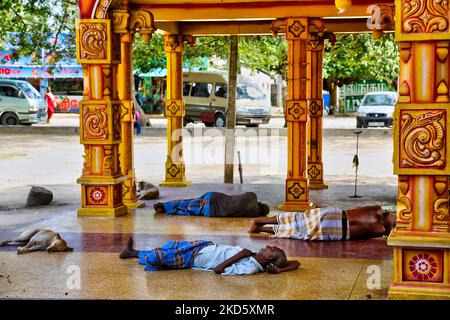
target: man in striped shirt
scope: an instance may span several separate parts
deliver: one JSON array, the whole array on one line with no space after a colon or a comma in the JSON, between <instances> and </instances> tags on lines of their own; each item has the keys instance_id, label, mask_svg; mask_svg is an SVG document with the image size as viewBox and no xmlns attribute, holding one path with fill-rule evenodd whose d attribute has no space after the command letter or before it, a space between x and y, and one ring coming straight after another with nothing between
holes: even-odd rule
<instances>
[{"instance_id":1,"label":"man in striped shirt","mask_svg":"<svg viewBox=\"0 0 450 320\"><path fill-rule=\"evenodd\" d=\"M395 225L395 214L384 210L379 206L367 206L348 210L343 210L337 207L317 208L312 209L301 212L280 212L276 216L265 218L255 219L249 231L253 233L257 233L261 232L272 233L274 238L286 238L310 241L311 240L326 240L330 241L356 239L366 239L387 236Z\"/></svg>"}]
</instances>

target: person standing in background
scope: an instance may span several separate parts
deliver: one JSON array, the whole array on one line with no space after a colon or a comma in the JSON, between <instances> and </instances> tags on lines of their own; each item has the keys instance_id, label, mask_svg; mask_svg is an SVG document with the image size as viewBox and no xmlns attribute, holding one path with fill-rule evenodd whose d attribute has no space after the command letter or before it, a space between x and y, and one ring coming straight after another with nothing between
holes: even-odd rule
<instances>
[{"instance_id":1,"label":"person standing in background","mask_svg":"<svg viewBox=\"0 0 450 320\"><path fill-rule=\"evenodd\" d=\"M135 112L135 117L136 119L134 123L134 128L136 128L136 132L137 136L141 135L141 125L142 127L140 120L140 113L137 109Z\"/></svg>"},{"instance_id":2,"label":"person standing in background","mask_svg":"<svg viewBox=\"0 0 450 320\"><path fill-rule=\"evenodd\" d=\"M45 97L47 105L47 112L48 114L47 123L49 123L51 118L54 113L54 110L56 106L56 99L51 90L51 87L48 87L47 90Z\"/></svg>"}]
</instances>

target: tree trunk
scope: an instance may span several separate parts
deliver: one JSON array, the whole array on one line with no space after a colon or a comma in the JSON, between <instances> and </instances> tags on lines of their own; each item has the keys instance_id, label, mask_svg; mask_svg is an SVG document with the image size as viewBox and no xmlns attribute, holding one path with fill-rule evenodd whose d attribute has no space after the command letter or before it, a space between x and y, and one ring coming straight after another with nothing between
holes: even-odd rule
<instances>
[{"instance_id":1,"label":"tree trunk","mask_svg":"<svg viewBox=\"0 0 450 320\"><path fill-rule=\"evenodd\" d=\"M330 110L329 115L334 115L335 110L338 110L339 107L338 102L338 92L336 83L332 81L332 80L328 78L327 81L327 85L330 95Z\"/></svg>"},{"instance_id":2,"label":"tree trunk","mask_svg":"<svg viewBox=\"0 0 450 320\"><path fill-rule=\"evenodd\" d=\"M233 183L234 171L235 136L236 110L237 73L238 65L238 36L231 36L230 43L229 65L228 92L228 104L226 112L226 125L225 148L225 156L224 179L224 183Z\"/></svg>"}]
</instances>

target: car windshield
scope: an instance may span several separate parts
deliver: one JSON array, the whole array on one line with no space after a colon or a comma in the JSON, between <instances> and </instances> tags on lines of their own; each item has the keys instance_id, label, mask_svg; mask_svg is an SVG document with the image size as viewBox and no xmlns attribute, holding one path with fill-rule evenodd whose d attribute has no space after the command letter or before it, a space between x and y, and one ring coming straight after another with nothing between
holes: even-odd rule
<instances>
[{"instance_id":1,"label":"car windshield","mask_svg":"<svg viewBox=\"0 0 450 320\"><path fill-rule=\"evenodd\" d=\"M25 96L32 99L40 99L41 97L40 93L30 84L25 82L18 82L18 84L17 84L22 91Z\"/></svg>"},{"instance_id":2,"label":"car windshield","mask_svg":"<svg viewBox=\"0 0 450 320\"><path fill-rule=\"evenodd\" d=\"M238 83L237 90L237 99L240 100L265 100L266 98L265 94L263 92L257 85L250 83Z\"/></svg>"},{"instance_id":3,"label":"car windshield","mask_svg":"<svg viewBox=\"0 0 450 320\"><path fill-rule=\"evenodd\" d=\"M364 99L361 104L362 105L367 106L371 106L384 105L391 106L395 105L396 101L396 99L394 95L388 94L375 94L371 95L366 95Z\"/></svg>"}]
</instances>

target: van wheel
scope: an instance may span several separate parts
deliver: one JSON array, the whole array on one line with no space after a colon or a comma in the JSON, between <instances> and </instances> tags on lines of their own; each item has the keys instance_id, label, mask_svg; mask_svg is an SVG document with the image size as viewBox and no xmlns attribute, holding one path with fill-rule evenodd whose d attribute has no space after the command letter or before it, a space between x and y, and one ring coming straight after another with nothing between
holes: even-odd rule
<instances>
[{"instance_id":1,"label":"van wheel","mask_svg":"<svg viewBox=\"0 0 450 320\"><path fill-rule=\"evenodd\" d=\"M17 116L13 113L8 112L3 115L0 121L1 125L17 125L19 124L19 120Z\"/></svg>"},{"instance_id":2,"label":"van wheel","mask_svg":"<svg viewBox=\"0 0 450 320\"><path fill-rule=\"evenodd\" d=\"M214 125L216 127L225 127L226 123L225 117L220 113L218 113L215 118Z\"/></svg>"}]
</instances>

